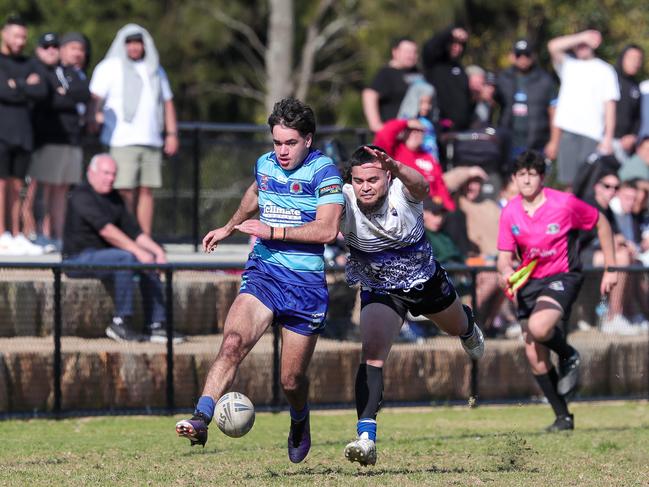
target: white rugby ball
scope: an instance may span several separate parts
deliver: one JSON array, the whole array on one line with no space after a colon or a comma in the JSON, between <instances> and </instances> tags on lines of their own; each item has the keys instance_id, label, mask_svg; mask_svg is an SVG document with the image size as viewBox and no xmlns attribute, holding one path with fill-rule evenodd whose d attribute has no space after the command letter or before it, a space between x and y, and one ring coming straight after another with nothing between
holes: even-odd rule
<instances>
[{"instance_id":1,"label":"white rugby ball","mask_svg":"<svg viewBox=\"0 0 649 487\"><path fill-rule=\"evenodd\" d=\"M237 392L229 392L222 396L218 401L216 405L214 417L217 425L221 431L229 437L238 438L243 436L249 432L254 425L255 417L254 406L248 397L241 393Z\"/></svg>"}]
</instances>

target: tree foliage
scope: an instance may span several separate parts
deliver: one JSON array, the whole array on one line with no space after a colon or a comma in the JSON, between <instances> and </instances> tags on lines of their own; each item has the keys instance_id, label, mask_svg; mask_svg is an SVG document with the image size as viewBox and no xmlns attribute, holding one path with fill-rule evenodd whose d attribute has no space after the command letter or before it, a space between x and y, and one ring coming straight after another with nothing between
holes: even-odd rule
<instances>
[{"instance_id":1,"label":"tree foliage","mask_svg":"<svg viewBox=\"0 0 649 487\"><path fill-rule=\"evenodd\" d=\"M406 34L421 44L437 30L451 23L460 22L472 32L464 63L477 63L489 69L499 69L507 65L507 55L516 37L527 36L539 46L541 63L548 63L546 44L550 38L590 27L599 28L605 36L599 55L613 63L624 44L635 41L649 51L649 11L644 0L584 0L577 2L562 0L361 0L245 0L230 3L223 0L114 0L110 2L90 2L83 0L0 0L0 13L21 13L31 27L30 44L34 45L38 35L46 31L81 31L92 41L91 68L103 57L117 30L127 22L140 23L152 33L173 86L181 119L229 122L262 122L265 118L269 101L269 70L277 67L265 54L269 44L269 22L271 11L279 3L290 2L293 14L288 25L292 27L286 54L288 74L281 89L304 98L316 108L321 123L363 124L359 90L388 59L390 40ZM307 47L315 37L316 53L309 53Z\"/></svg>"}]
</instances>

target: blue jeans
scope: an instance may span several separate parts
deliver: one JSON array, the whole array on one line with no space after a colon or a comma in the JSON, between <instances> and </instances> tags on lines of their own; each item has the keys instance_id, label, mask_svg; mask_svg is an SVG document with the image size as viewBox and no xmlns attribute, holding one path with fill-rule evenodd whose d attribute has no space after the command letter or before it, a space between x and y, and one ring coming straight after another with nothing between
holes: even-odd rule
<instances>
[{"instance_id":1,"label":"blue jeans","mask_svg":"<svg viewBox=\"0 0 649 487\"><path fill-rule=\"evenodd\" d=\"M126 317L133 317L134 307L135 275L139 275L139 280L146 325L156 322L165 322L164 296L161 282L157 274L151 271L142 271L130 269L96 269L94 270L76 270L65 272L69 277L74 278L94 277L106 282L112 283L114 291L115 316ZM138 263L136 257L130 252L116 248L107 249L89 249L67 258L62 262L70 264L108 264L121 265Z\"/></svg>"}]
</instances>

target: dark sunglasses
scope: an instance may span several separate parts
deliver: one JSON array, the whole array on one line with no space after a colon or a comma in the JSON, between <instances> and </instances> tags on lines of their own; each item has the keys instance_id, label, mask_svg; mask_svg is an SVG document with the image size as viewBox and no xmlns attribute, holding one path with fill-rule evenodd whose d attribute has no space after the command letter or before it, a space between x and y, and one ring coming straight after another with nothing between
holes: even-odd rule
<instances>
[{"instance_id":1,"label":"dark sunglasses","mask_svg":"<svg viewBox=\"0 0 649 487\"><path fill-rule=\"evenodd\" d=\"M531 53L525 52L516 52L514 53L516 58L525 57L531 57Z\"/></svg>"},{"instance_id":2,"label":"dark sunglasses","mask_svg":"<svg viewBox=\"0 0 649 487\"><path fill-rule=\"evenodd\" d=\"M613 185L600 182L601 186L608 190L612 189L615 191L617 191L618 190L620 186L618 185Z\"/></svg>"},{"instance_id":3,"label":"dark sunglasses","mask_svg":"<svg viewBox=\"0 0 649 487\"><path fill-rule=\"evenodd\" d=\"M48 43L50 44L45 44L41 46L44 49L54 48L58 49L59 47L59 45L55 43Z\"/></svg>"}]
</instances>

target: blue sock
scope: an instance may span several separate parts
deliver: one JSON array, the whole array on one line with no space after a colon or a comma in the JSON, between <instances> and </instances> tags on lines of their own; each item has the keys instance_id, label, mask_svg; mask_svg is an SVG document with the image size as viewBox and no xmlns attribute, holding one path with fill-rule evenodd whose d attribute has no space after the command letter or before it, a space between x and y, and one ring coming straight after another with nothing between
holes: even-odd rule
<instances>
[{"instance_id":1,"label":"blue sock","mask_svg":"<svg viewBox=\"0 0 649 487\"><path fill-rule=\"evenodd\" d=\"M194 414L201 413L207 417L210 422L214 414L215 404L214 399L210 396L201 396L197 404L195 409Z\"/></svg>"},{"instance_id":2,"label":"blue sock","mask_svg":"<svg viewBox=\"0 0 649 487\"><path fill-rule=\"evenodd\" d=\"M296 411L291 405L290 410L290 415L291 419L297 422L299 422L305 419L309 413L309 407L307 403L304 408L300 411Z\"/></svg>"},{"instance_id":3,"label":"blue sock","mask_svg":"<svg viewBox=\"0 0 649 487\"><path fill-rule=\"evenodd\" d=\"M368 438L372 440L372 441L376 441L377 424L375 419L367 418L362 418L358 420L357 427L357 433L359 437L364 433L367 433Z\"/></svg>"}]
</instances>

